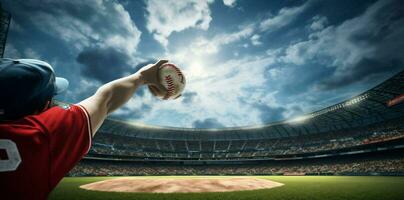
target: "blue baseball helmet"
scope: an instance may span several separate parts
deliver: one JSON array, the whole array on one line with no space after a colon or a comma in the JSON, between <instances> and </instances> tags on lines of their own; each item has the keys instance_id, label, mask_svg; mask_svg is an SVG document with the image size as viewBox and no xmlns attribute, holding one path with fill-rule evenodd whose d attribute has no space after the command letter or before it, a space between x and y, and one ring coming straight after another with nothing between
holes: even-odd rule
<instances>
[{"instance_id":1,"label":"blue baseball helmet","mask_svg":"<svg viewBox=\"0 0 404 200\"><path fill-rule=\"evenodd\" d=\"M39 109L44 107L47 101L51 100L53 96L61 93L67 89L69 83L65 78L56 77L53 68L46 62L33 59L16 59L2 58L0 61L0 119L16 119L33 113Z\"/></svg>"}]
</instances>

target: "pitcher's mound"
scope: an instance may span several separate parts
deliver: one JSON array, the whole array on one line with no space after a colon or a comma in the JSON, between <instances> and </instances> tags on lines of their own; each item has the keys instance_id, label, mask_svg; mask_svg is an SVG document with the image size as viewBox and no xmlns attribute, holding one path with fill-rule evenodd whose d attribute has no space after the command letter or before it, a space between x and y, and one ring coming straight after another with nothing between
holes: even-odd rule
<instances>
[{"instance_id":1,"label":"pitcher's mound","mask_svg":"<svg viewBox=\"0 0 404 200\"><path fill-rule=\"evenodd\" d=\"M234 178L142 178L131 177L127 178L117 178L88 184L80 186L80 188L99 191L122 192L139 192L162 193L179 193L202 192L216 192L239 191L246 190L267 189L282 186L282 183L275 182L268 180L256 178L244 178L240 177Z\"/></svg>"}]
</instances>

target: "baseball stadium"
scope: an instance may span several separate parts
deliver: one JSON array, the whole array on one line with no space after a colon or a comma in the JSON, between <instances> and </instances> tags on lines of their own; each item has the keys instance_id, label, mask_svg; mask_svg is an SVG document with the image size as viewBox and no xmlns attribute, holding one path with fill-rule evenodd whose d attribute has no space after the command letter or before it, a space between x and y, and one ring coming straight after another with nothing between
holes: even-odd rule
<instances>
[{"instance_id":1,"label":"baseball stadium","mask_svg":"<svg viewBox=\"0 0 404 200\"><path fill-rule=\"evenodd\" d=\"M402 26L391 38L383 40L386 44L377 46L374 56L382 59L397 56L392 68L379 67L351 70L365 74L369 71L377 71L368 79L371 84L355 87L366 81L346 86L349 94L330 104L325 103L311 106L316 109L289 117L251 125L204 127L169 126L144 123L128 115L124 117L108 116L91 140L91 147L88 152L62 180L50 194L47 199L58 200L89 199L94 200L113 199L160 200L268 200L290 199L309 200L359 200L404 199L404 74L401 47L404 30ZM127 17L140 18L153 14L138 15L127 11L133 3L142 8L165 5L162 1L106 1L53 1L15 1L2 1L10 11L0 6L0 57L22 56L37 58L46 58L54 63L71 62L74 66L85 67L94 60L98 60L97 64L108 64L110 60L120 64L115 58L101 59L106 55L90 48L119 49L125 59L137 54L126 50L133 38L144 48L156 45L168 52L170 43L180 39L170 36L191 28L204 30L212 18L195 19L195 26L169 30L168 35L143 24L154 22L153 20L136 21L139 31ZM260 18L263 22L250 26L257 34L247 31L231 35L231 39L215 38L211 39L223 46L248 38L249 45L236 44L239 49L266 46L263 36L277 33L271 29L284 29L295 20L309 16L308 11L323 9L325 1L295 1L284 4L279 3L279 11L260 16L272 19L268 21ZM350 25L360 26L362 20L376 16L377 20L388 18L380 15L390 8L396 12L398 3L393 1L361 1L353 6L349 5L355 15L345 10L342 15L349 16L348 22L335 20L310 15L311 26L304 24L303 28L295 28L284 37L292 36L300 30L313 31L308 37L310 42L322 37L331 37L328 31L333 30L342 36ZM96 74L101 68L71 71L55 67L56 71L72 79L73 88L66 98L56 99L59 106L69 108L69 104L89 93L92 79L99 79L97 84L108 82L111 74L118 73L113 69L98 77L85 77L85 74ZM225 1L196 1L178 10L206 7L202 14L211 14L209 9L224 15L232 12L225 9L231 9L243 12L249 8L247 3L259 5L253 8L258 10L267 3L235 0ZM391 27L404 22L402 14L393 15ZM388 23L372 27L385 34L390 31ZM116 30L128 32L136 37L118 38ZM360 40L361 48L366 47L365 34L349 38ZM100 34L92 30L114 21L111 19L118 19L115 24L100 30ZM179 4L186 4L192 1L172 1L170 9L177 9ZM24 33L24 23L36 24L31 27L29 34ZM27 35L44 40L40 45L30 40ZM386 53L381 50L389 45L399 46ZM49 52L49 57L37 54L34 50ZM59 33L55 38L46 35L48 31ZM0 152L0 164L8 158ZM72 61L59 55L77 56ZM266 50L265 59L276 51ZM370 39L373 43L382 37L375 36ZM185 15L187 22L193 20L193 16ZM208 77L191 80L188 85ZM326 12L334 12L332 6L328 6ZM162 12L160 18L169 17L167 13ZM366 65L377 64L382 62L365 62ZM146 45L138 41L139 38L146 40ZM278 40L300 41L292 38ZM95 22L82 29L74 29ZM240 58L242 52L233 55ZM323 76L320 72L313 76ZM372 26L371 20L365 22ZM337 36L335 41L343 40ZM376 77L378 72L384 76ZM237 16L231 20L240 20ZM49 51L48 46L55 50ZM283 20L278 20L276 14Z\"/></svg>"},{"instance_id":2,"label":"baseball stadium","mask_svg":"<svg viewBox=\"0 0 404 200\"><path fill-rule=\"evenodd\" d=\"M120 199L124 198L143 199L367 199L399 199L403 197L402 187L404 183L404 106L403 102L404 84L404 72L400 72L379 85L348 100L297 118L259 126L211 129L173 128L141 125L107 118L94 139L89 153L69 174L51 195L51 199Z\"/></svg>"}]
</instances>

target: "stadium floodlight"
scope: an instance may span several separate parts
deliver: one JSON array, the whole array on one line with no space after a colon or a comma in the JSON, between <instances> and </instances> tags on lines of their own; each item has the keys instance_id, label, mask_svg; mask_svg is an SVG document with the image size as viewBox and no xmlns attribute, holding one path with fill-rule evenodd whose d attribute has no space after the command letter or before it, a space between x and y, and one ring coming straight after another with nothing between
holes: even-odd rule
<instances>
[{"instance_id":1,"label":"stadium floodlight","mask_svg":"<svg viewBox=\"0 0 404 200\"><path fill-rule=\"evenodd\" d=\"M302 123L309 119L313 117L312 115L302 115L304 116L300 116L292 119L287 122L290 123L295 124L298 123Z\"/></svg>"},{"instance_id":2,"label":"stadium floodlight","mask_svg":"<svg viewBox=\"0 0 404 200\"><path fill-rule=\"evenodd\" d=\"M361 102L369 97L369 94L363 94L347 101L324 109L310 114L305 117L304 116L293 119L289 121L293 123L300 122L304 121L309 118L313 118L327 113L330 112L336 111L336 110L351 106L357 104Z\"/></svg>"},{"instance_id":3,"label":"stadium floodlight","mask_svg":"<svg viewBox=\"0 0 404 200\"><path fill-rule=\"evenodd\" d=\"M369 95L368 94L364 94L364 95L359 96L352 99L348 101L347 101L344 103L343 104L344 107L353 105L358 103L366 99L366 97L367 99Z\"/></svg>"}]
</instances>

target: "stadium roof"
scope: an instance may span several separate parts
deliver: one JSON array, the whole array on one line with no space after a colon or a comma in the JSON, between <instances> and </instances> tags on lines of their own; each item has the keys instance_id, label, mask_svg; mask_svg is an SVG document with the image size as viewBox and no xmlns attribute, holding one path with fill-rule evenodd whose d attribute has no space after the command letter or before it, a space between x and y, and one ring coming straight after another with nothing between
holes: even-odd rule
<instances>
[{"instance_id":1,"label":"stadium roof","mask_svg":"<svg viewBox=\"0 0 404 200\"><path fill-rule=\"evenodd\" d=\"M287 137L312 134L325 133L346 129L350 129L402 118L404 117L404 70L375 87L365 92L345 101L305 115L297 118L282 121L259 126L253 126L213 129L178 128L151 126L115 120L113 119L107 119L101 127L100 131L109 133L141 138L160 139L191 140L218 140L241 139L257 139Z\"/></svg>"}]
</instances>

